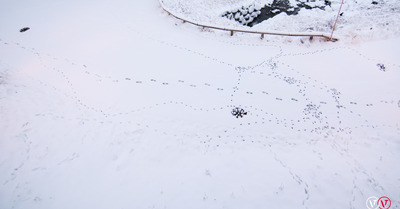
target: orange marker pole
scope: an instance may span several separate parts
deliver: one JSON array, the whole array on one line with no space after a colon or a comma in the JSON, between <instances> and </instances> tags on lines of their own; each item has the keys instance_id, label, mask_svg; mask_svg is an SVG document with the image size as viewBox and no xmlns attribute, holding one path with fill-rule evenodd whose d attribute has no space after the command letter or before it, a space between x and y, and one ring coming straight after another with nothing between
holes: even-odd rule
<instances>
[{"instance_id":1,"label":"orange marker pole","mask_svg":"<svg viewBox=\"0 0 400 209\"><path fill-rule=\"evenodd\" d=\"M333 36L334 31L339 17L340 15L340 14L344 0L342 0L342 1L338 14L335 22L333 28L331 35L329 40L331 41Z\"/></svg>"}]
</instances>

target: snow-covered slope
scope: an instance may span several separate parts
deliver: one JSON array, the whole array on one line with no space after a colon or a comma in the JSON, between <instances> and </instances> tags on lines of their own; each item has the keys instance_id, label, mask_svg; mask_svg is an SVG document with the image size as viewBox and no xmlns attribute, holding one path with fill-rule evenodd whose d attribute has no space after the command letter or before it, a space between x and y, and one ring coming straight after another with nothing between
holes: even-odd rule
<instances>
[{"instance_id":1,"label":"snow-covered slope","mask_svg":"<svg viewBox=\"0 0 400 209\"><path fill-rule=\"evenodd\" d=\"M278 38L260 40L258 36L243 34L231 36L223 32L204 30L174 19L162 10L157 1L98 1L94 3L73 0L66 2L48 0L38 2L26 1L0 2L0 208L38 208L42 209L97 208L358 208L365 208L367 197L387 195L392 201L392 208L400 208L400 168L397 161L400 157L400 88L399 37L356 44L333 43L301 38ZM230 113L236 106L248 113L237 119ZM19 33L21 27L31 27L27 32ZM349 22L342 27L354 27Z\"/></svg>"},{"instance_id":2,"label":"snow-covered slope","mask_svg":"<svg viewBox=\"0 0 400 209\"><path fill-rule=\"evenodd\" d=\"M339 37L342 42L354 43L374 40L392 38L400 36L400 6L397 0L383 0L371 1L367 0L363 1L350 0L344 2L339 20L334 34ZM298 32L314 32L331 33L335 21L341 4L342 0L328 0L328 6L325 6L324 0L287 0L293 7L302 1L309 7L320 6L324 6L325 10L317 9L301 9L297 15L289 16L284 13L278 15L253 27L250 29L261 31L272 31L289 32L293 33ZM273 4L274 0L194 0L190 1L176 0L162 0L166 6L175 13L196 22L216 26L220 25L245 29L249 29L249 27L243 26L236 21L220 17L227 11L235 11L243 7L246 8L252 5L258 8Z\"/></svg>"}]
</instances>

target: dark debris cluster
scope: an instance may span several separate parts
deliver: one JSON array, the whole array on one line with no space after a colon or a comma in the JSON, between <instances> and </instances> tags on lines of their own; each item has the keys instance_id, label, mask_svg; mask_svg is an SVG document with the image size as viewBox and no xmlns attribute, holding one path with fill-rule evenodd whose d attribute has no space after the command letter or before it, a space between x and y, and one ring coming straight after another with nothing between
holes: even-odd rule
<instances>
[{"instance_id":1,"label":"dark debris cluster","mask_svg":"<svg viewBox=\"0 0 400 209\"><path fill-rule=\"evenodd\" d=\"M380 71L386 72L386 68L384 64L378 63L377 65Z\"/></svg>"},{"instance_id":2,"label":"dark debris cluster","mask_svg":"<svg viewBox=\"0 0 400 209\"><path fill-rule=\"evenodd\" d=\"M241 117L241 118L245 115L247 115L247 111L246 113L245 110L241 108L238 107L234 108L231 112L231 114L237 118Z\"/></svg>"}]
</instances>

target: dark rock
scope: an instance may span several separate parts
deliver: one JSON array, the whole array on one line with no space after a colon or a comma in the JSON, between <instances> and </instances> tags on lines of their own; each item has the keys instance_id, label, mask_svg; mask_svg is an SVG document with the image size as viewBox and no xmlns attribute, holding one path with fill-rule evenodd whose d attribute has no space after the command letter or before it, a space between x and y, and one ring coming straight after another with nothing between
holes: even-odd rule
<instances>
[{"instance_id":1,"label":"dark rock","mask_svg":"<svg viewBox=\"0 0 400 209\"><path fill-rule=\"evenodd\" d=\"M21 29L20 30L21 33L24 32L28 31L30 28L29 27L25 27Z\"/></svg>"}]
</instances>

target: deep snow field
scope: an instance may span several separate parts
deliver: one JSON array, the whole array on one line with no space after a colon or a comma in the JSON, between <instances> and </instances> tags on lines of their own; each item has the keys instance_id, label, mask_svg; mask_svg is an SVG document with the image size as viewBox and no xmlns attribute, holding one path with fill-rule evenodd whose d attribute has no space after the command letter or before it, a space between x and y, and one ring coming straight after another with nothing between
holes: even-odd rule
<instances>
[{"instance_id":1,"label":"deep snow field","mask_svg":"<svg viewBox=\"0 0 400 209\"><path fill-rule=\"evenodd\" d=\"M398 2L379 0L380 11L368 1L346 1L335 35L339 38L339 42L327 42L321 39L269 36L262 40L257 35L223 32L200 28L175 19L164 12L157 0L139 1L124 0L87 2L77 1L52 1L2 0L0 4L0 209L88 209L134 209L277 208L282 209L305 208L313 209L366 208L366 199L371 196L387 196L392 200L391 208L400 208L400 44ZM222 11L262 1L238 0L232 1L193 0L193 6L200 5L197 13L185 12L189 20L204 15L202 21L209 22L217 7ZM319 20L331 25L341 1L333 1L327 16L316 10L302 10L297 21L301 22L303 18L317 18L314 27L325 33L330 33L329 25L319 25ZM281 26L293 23L283 13L258 25L258 29L297 31L304 32L300 26L296 28ZM190 1L162 0L171 9L186 8ZM225 24L239 28L245 27L217 16L212 25ZM236 106L248 114L237 118L230 113ZM19 33L22 27L31 27L27 32ZM209 11L203 8L208 5L215 6ZM372 26L371 32L365 29Z\"/></svg>"}]
</instances>

